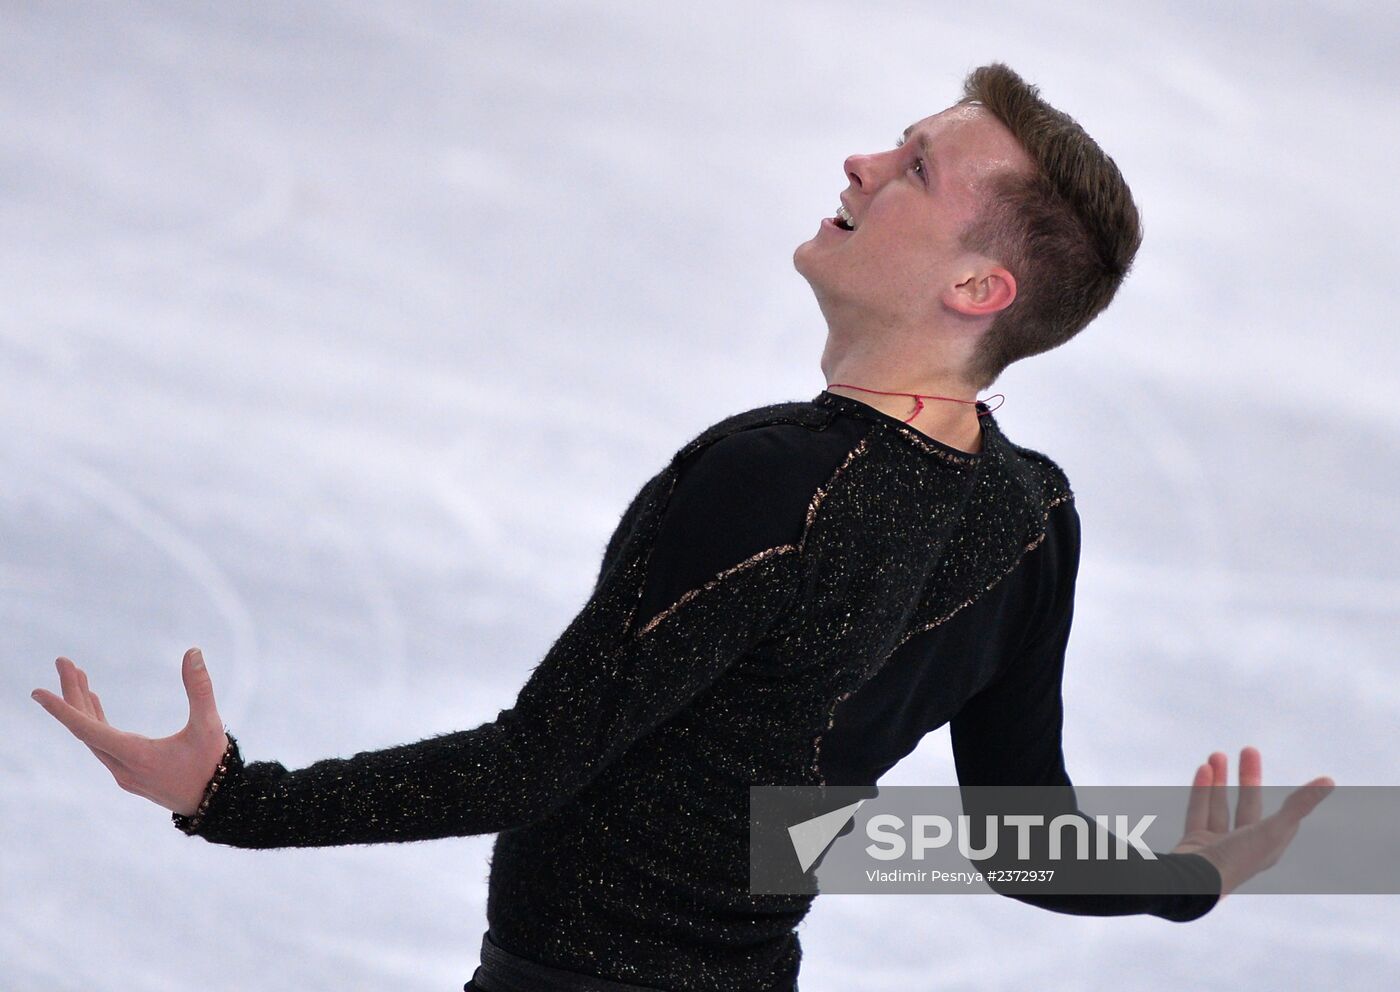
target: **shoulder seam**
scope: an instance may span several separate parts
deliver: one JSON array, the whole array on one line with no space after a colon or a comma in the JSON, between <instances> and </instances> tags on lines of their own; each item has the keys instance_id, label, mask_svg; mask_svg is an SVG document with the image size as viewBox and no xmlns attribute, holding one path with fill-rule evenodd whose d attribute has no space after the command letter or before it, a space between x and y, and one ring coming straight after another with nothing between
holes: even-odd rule
<instances>
[{"instance_id":1,"label":"shoulder seam","mask_svg":"<svg viewBox=\"0 0 1400 992\"><path fill-rule=\"evenodd\" d=\"M634 635L634 639L639 639L647 634L683 605L696 597L702 592L714 587L743 571L778 555L798 550L797 545L789 543L765 549L722 571L700 585L685 592L645 623Z\"/></svg>"},{"instance_id":2,"label":"shoulder seam","mask_svg":"<svg viewBox=\"0 0 1400 992\"><path fill-rule=\"evenodd\" d=\"M852 463L867 453L870 434L866 433L849 451L828 479L814 493L809 503L803 532L797 546L800 553L804 551L820 506L840 478Z\"/></svg>"}]
</instances>

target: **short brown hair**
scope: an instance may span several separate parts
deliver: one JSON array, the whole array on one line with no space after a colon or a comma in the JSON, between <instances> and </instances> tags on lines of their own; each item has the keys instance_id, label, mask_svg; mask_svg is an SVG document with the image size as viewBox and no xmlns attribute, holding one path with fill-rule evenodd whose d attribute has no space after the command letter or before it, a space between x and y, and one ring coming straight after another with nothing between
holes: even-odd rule
<instances>
[{"instance_id":1,"label":"short brown hair","mask_svg":"<svg viewBox=\"0 0 1400 992\"><path fill-rule=\"evenodd\" d=\"M1041 100L1038 89L1001 62L979 67L967 75L959 105L979 103L1011 131L1037 168L1033 175L1010 171L994 180L980 214L962 231L961 247L1000 261L1017 280L1017 296L1010 306L999 312L977 344L964 374L979 390L987 387L1013 362L1055 348L1072 338L1108 306L1129 270L1142 240L1141 219L1129 188L1115 163L1072 118Z\"/></svg>"}]
</instances>

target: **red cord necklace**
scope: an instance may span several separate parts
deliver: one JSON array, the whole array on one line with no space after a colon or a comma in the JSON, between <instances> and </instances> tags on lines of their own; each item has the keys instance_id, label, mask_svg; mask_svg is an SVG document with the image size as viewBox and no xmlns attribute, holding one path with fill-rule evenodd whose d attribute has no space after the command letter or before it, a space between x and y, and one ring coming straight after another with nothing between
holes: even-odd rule
<instances>
[{"instance_id":1,"label":"red cord necklace","mask_svg":"<svg viewBox=\"0 0 1400 992\"><path fill-rule=\"evenodd\" d=\"M975 405L981 401L971 400L973 401L925 394L915 394L875 390L843 383L832 383L827 386L839 386L888 395L895 395L908 396L914 398L916 403L914 411L903 422L908 423L918 415L923 408L923 398L947 400L955 402L968 403ZM978 411L977 415L980 417L1000 408L1000 402L997 407L991 408L986 411ZM991 394L1001 397L1004 404L1004 394Z\"/></svg>"}]
</instances>

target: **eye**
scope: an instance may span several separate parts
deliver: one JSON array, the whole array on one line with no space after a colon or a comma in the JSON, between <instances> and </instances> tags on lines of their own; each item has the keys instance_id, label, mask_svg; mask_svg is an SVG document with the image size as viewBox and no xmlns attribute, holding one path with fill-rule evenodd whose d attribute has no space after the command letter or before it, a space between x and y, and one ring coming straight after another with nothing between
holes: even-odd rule
<instances>
[{"instance_id":1,"label":"eye","mask_svg":"<svg viewBox=\"0 0 1400 992\"><path fill-rule=\"evenodd\" d=\"M916 157L913 164L910 168L914 169L921 181L926 180L924 163L921 158ZM906 143L902 135L895 143L896 149L901 147Z\"/></svg>"}]
</instances>

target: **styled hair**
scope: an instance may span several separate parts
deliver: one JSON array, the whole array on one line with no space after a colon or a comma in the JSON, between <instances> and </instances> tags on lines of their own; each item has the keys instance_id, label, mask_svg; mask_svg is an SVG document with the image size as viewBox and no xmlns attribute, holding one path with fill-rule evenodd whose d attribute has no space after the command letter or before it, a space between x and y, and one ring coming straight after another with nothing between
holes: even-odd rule
<instances>
[{"instance_id":1,"label":"styled hair","mask_svg":"<svg viewBox=\"0 0 1400 992\"><path fill-rule=\"evenodd\" d=\"M967 75L959 105L979 103L1009 129L1035 165L1034 173L1006 172L991 181L980 213L961 233L961 247L999 261L1017 280L1016 300L997 314L977 344L964 374L978 390L989 387L1012 362L1055 348L1072 338L1108 306L1129 270L1142 240L1141 218L1129 188L1117 166L1076 121L1040 98L1038 89L1001 62L979 67Z\"/></svg>"}]
</instances>

